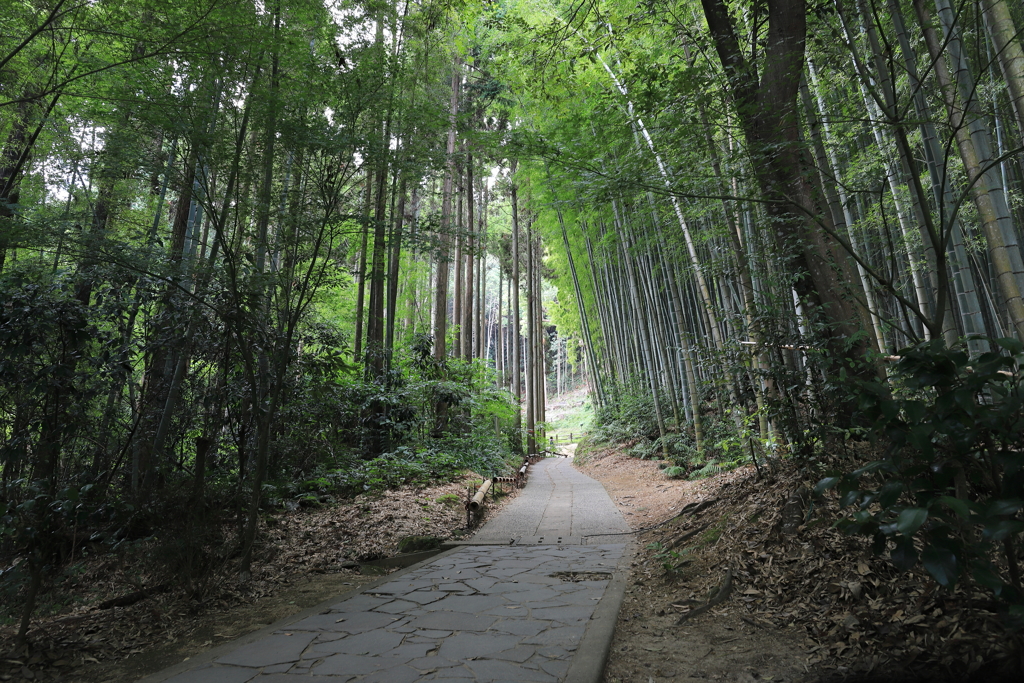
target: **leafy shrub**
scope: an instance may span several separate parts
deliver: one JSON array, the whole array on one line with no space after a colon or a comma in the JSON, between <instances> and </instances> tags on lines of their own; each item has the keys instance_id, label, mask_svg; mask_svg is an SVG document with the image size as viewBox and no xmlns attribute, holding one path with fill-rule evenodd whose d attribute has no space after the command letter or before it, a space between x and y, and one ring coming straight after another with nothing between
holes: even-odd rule
<instances>
[{"instance_id":1,"label":"leafy shrub","mask_svg":"<svg viewBox=\"0 0 1024 683\"><path fill-rule=\"evenodd\" d=\"M691 435L686 432L670 432L658 440L658 445L660 451L661 449L660 443L664 441L670 456L677 464L681 464L696 455L695 444Z\"/></svg>"},{"instance_id":2,"label":"leafy shrub","mask_svg":"<svg viewBox=\"0 0 1024 683\"><path fill-rule=\"evenodd\" d=\"M738 463L724 463L713 460L711 460L689 474L691 479L697 479L709 477L734 468ZM733 467L728 466L733 464Z\"/></svg>"},{"instance_id":3,"label":"leafy shrub","mask_svg":"<svg viewBox=\"0 0 1024 683\"><path fill-rule=\"evenodd\" d=\"M680 551L669 549L659 542L652 542L646 548L654 551L653 559L660 563L666 574L673 575L679 573L687 561L687 550Z\"/></svg>"},{"instance_id":4,"label":"leafy shrub","mask_svg":"<svg viewBox=\"0 0 1024 683\"><path fill-rule=\"evenodd\" d=\"M659 440L652 441L644 439L637 443L627 452L630 457L634 457L639 459L660 458L661 450L659 444Z\"/></svg>"},{"instance_id":5,"label":"leafy shrub","mask_svg":"<svg viewBox=\"0 0 1024 683\"><path fill-rule=\"evenodd\" d=\"M876 554L888 549L891 561L904 571L920 563L940 585L951 589L965 574L990 591L1007 606L1011 626L1024 626L1024 610L1017 557L1020 538L1024 528L1020 510L1024 507L1024 389L1021 382L1024 347L1014 339L996 339L992 346L1003 351L986 353L972 362L960 346L948 350L940 338L904 350L892 374L893 390L879 382L859 382L857 394L862 415L871 423L870 437L885 448L881 458L849 472L834 471L818 483L817 492L837 488L842 507L854 507L854 513L836 524L843 531L871 536Z\"/></svg>"},{"instance_id":6,"label":"leafy shrub","mask_svg":"<svg viewBox=\"0 0 1024 683\"><path fill-rule=\"evenodd\" d=\"M614 443L640 438L652 440L658 437L659 432L655 414L653 398L647 393L633 393L625 389L620 389L618 400L609 402L597 409L594 421L593 440L598 443Z\"/></svg>"},{"instance_id":7,"label":"leafy shrub","mask_svg":"<svg viewBox=\"0 0 1024 683\"><path fill-rule=\"evenodd\" d=\"M92 500L93 482L75 483L53 492L51 482L43 480L13 482L24 496L19 500L8 500L0 512L0 543L14 549L24 560L10 579L27 580L24 591L21 620L18 633L18 640L24 639L43 579L75 552L75 530L88 524L96 514L97 506Z\"/></svg>"},{"instance_id":8,"label":"leafy shrub","mask_svg":"<svg viewBox=\"0 0 1024 683\"><path fill-rule=\"evenodd\" d=\"M520 435L509 429L516 412L508 392L494 387L482 363L449 359L442 363L432 358L430 337L421 335L397 354L391 371L372 381L361 377L334 351L346 341L324 324L312 330L301 369L288 389L288 403L281 409L280 430L275 438L272 471L280 480L269 495L294 498L307 493L350 495L408 484L422 485L435 481L449 481L465 469L497 473L503 471Z\"/></svg>"}]
</instances>

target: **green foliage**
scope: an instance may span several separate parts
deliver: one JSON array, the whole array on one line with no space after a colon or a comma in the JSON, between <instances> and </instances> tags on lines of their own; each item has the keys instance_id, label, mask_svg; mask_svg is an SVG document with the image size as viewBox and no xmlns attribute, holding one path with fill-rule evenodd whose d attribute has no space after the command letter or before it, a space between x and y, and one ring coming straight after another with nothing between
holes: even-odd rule
<instances>
[{"instance_id":1,"label":"green foliage","mask_svg":"<svg viewBox=\"0 0 1024 683\"><path fill-rule=\"evenodd\" d=\"M450 493L448 494L444 494L435 499L436 503L450 507L458 507L461 503L461 499L455 494Z\"/></svg>"},{"instance_id":2,"label":"green foliage","mask_svg":"<svg viewBox=\"0 0 1024 683\"><path fill-rule=\"evenodd\" d=\"M20 606L26 621L35 608L38 590L42 580L76 552L76 541L82 542L75 532L80 528L86 528L104 515L104 506L96 501L95 483L86 480L55 490L52 480L17 481L12 488L20 497L7 500L0 510L0 545L14 550L23 560L8 576L4 576L0 591L7 594L6 604L12 607Z\"/></svg>"},{"instance_id":3,"label":"green foliage","mask_svg":"<svg viewBox=\"0 0 1024 683\"><path fill-rule=\"evenodd\" d=\"M652 440L644 439L639 441L627 451L628 456L640 459L656 459L660 457L661 451L659 444L659 440Z\"/></svg>"},{"instance_id":4,"label":"green foliage","mask_svg":"<svg viewBox=\"0 0 1024 683\"><path fill-rule=\"evenodd\" d=\"M733 468L728 465L735 465L735 463L727 463L711 460L693 470L690 474L690 479L697 479L710 477Z\"/></svg>"},{"instance_id":5,"label":"green foliage","mask_svg":"<svg viewBox=\"0 0 1024 683\"><path fill-rule=\"evenodd\" d=\"M53 491L50 481L38 480L14 482L22 494L20 498L7 501L0 517L0 540L14 548L31 564L41 567L49 567L61 559L62 553L69 553L74 550L64 546L73 528L86 526L100 510L100 506L90 500L94 489L94 483L75 484Z\"/></svg>"},{"instance_id":6,"label":"green foliage","mask_svg":"<svg viewBox=\"0 0 1024 683\"><path fill-rule=\"evenodd\" d=\"M617 443L638 438L654 439L659 435L655 416L653 399L649 393L642 391L632 392L622 387L617 400L600 407L595 412L594 423L595 427L591 435L594 443Z\"/></svg>"},{"instance_id":7,"label":"green foliage","mask_svg":"<svg viewBox=\"0 0 1024 683\"><path fill-rule=\"evenodd\" d=\"M716 416L706 423L705 448L702 454L691 450L684 461L689 466L689 478L694 479L706 478L723 472L730 471L752 462L752 454L758 451L765 451L770 444L764 444L752 427L757 416L745 417L738 429L732 416Z\"/></svg>"},{"instance_id":8,"label":"green foliage","mask_svg":"<svg viewBox=\"0 0 1024 683\"><path fill-rule=\"evenodd\" d=\"M751 462L751 453L769 450L772 444L763 444L753 429L757 415L745 417L739 430L732 416L712 414L705 417L705 449L699 453L689 431L665 433L664 437L657 436L657 427L653 420L653 400L649 394L623 393L620 402L599 409L595 416L595 426L590 435L596 443L636 442L627 450L628 455L641 459L661 459L666 449L673 464L664 471L667 477L699 479L735 469Z\"/></svg>"},{"instance_id":9,"label":"green foliage","mask_svg":"<svg viewBox=\"0 0 1024 683\"><path fill-rule=\"evenodd\" d=\"M672 576L679 573L688 560L685 556L688 554L686 550L680 551L669 549L659 542L652 542L645 548L655 551L653 556L656 561L660 563L666 574Z\"/></svg>"},{"instance_id":10,"label":"green foliage","mask_svg":"<svg viewBox=\"0 0 1024 683\"><path fill-rule=\"evenodd\" d=\"M677 465L685 462L695 454L695 445L692 437L689 432L669 432L655 441L660 452L662 442L666 445L670 457Z\"/></svg>"},{"instance_id":11,"label":"green foliage","mask_svg":"<svg viewBox=\"0 0 1024 683\"><path fill-rule=\"evenodd\" d=\"M318 441L332 456L327 462L311 461L313 476L275 484L275 495L286 497L332 493L348 496L366 492L375 493L402 485L421 485L452 480L468 469L490 475L503 474L515 465L506 432L515 414L508 392L494 388L479 365L455 360L438 366L422 346L414 346L384 381L367 381L346 373L320 376L324 386L316 385L311 374L304 377L303 391L312 395L295 406L295 421L288 421L288 444ZM280 459L276 473L288 472L308 461L296 453L293 459ZM446 421L438 428L437 401L447 402ZM384 452L372 456L370 445L387 448ZM298 471L311 471L308 464Z\"/></svg>"},{"instance_id":12,"label":"green foliage","mask_svg":"<svg viewBox=\"0 0 1024 683\"><path fill-rule=\"evenodd\" d=\"M871 425L870 436L884 450L881 458L849 471L833 471L818 483L817 492L836 488L842 505L855 511L836 525L846 532L871 536L876 553L888 550L891 561L904 571L920 563L939 584L950 589L967 576L989 590L1008 608L1009 623L1016 628L1024 626L1024 606L1017 562L1018 546L1024 527L1020 512L1024 504L1024 387L1020 381L1024 350L1018 340L998 339L991 344L1000 351L986 353L972 361L960 346L948 350L939 339L900 351L901 359L892 372L892 390L879 382L859 382L856 395L861 413Z\"/></svg>"}]
</instances>

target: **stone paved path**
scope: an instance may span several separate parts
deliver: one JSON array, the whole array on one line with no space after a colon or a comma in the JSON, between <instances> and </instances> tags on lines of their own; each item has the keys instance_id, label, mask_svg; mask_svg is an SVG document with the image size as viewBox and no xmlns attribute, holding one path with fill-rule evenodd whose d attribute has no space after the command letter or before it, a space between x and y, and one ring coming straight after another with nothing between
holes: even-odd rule
<instances>
[{"instance_id":1,"label":"stone paved path","mask_svg":"<svg viewBox=\"0 0 1024 683\"><path fill-rule=\"evenodd\" d=\"M514 539L516 544L547 543L580 544L584 542L621 542L622 538L593 536L589 535L628 532L629 528L601 484L572 467L570 458L549 458L531 466L528 483L517 498L473 537L473 543L508 543Z\"/></svg>"},{"instance_id":2,"label":"stone paved path","mask_svg":"<svg viewBox=\"0 0 1024 683\"><path fill-rule=\"evenodd\" d=\"M601 485L572 469L568 459L548 459L532 467L530 482L517 499L468 543L296 621L277 625L244 645L219 649L185 669L183 664L144 680L171 683L339 683L348 681L394 683L437 680L497 682L506 681L597 681L614 625L617 603L594 614L605 595L625 548L622 543L581 545L586 534L628 529Z\"/></svg>"}]
</instances>

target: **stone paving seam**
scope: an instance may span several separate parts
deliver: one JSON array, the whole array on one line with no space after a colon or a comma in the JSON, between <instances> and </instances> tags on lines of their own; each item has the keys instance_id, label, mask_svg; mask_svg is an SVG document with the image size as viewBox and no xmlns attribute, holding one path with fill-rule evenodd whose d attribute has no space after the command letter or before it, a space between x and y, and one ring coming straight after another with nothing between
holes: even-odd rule
<instances>
[{"instance_id":1,"label":"stone paving seam","mask_svg":"<svg viewBox=\"0 0 1024 683\"><path fill-rule=\"evenodd\" d=\"M270 625L214 647L177 664L137 680L136 683L161 683L179 674L211 663L216 659L229 653L241 646L272 635L290 625L309 617L317 616L335 604L357 597L361 594L411 572L417 571L432 562L454 553L459 549L453 548L388 575L382 576L366 584L356 587L297 613L281 619ZM329 683L326 678L323 683Z\"/></svg>"}]
</instances>

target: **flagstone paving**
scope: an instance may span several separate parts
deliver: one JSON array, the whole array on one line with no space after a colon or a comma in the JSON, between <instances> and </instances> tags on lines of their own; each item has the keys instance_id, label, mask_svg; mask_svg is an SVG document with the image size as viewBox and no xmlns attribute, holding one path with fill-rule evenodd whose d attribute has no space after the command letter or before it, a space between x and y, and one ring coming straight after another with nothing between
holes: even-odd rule
<instances>
[{"instance_id":1,"label":"flagstone paving","mask_svg":"<svg viewBox=\"0 0 1024 683\"><path fill-rule=\"evenodd\" d=\"M620 542L622 537L596 535L627 532L631 530L601 484L572 467L570 458L549 458L531 466L527 487L503 511L473 536L472 543L508 543L513 541L517 544L556 543L579 544L585 542Z\"/></svg>"},{"instance_id":2,"label":"flagstone paving","mask_svg":"<svg viewBox=\"0 0 1024 683\"><path fill-rule=\"evenodd\" d=\"M584 544L587 534L628 529L601 485L572 469L567 460L549 459L535 465L528 485L514 502L474 538L473 545L463 545L336 604L322 606L319 612L279 626L257 639L232 649L220 650L184 671L181 665L145 680L165 683L412 683L414 681L564 681L626 547L623 543ZM599 629L605 636L591 636L588 647L593 650L595 640L610 640L611 629L607 622ZM615 611L604 610L603 619L614 624ZM596 642L602 661L608 643ZM591 667L589 676L596 681L601 667ZM479 545L490 538L495 545Z\"/></svg>"}]
</instances>

